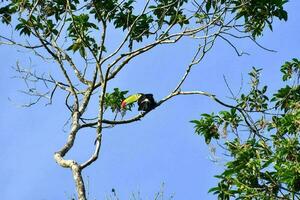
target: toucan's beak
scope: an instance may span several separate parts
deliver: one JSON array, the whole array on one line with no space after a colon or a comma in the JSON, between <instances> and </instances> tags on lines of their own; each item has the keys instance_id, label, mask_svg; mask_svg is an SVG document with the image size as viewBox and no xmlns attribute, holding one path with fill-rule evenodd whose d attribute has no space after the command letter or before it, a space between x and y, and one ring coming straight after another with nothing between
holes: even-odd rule
<instances>
[{"instance_id":1,"label":"toucan's beak","mask_svg":"<svg viewBox=\"0 0 300 200\"><path fill-rule=\"evenodd\" d=\"M124 109L126 106L126 101L124 99L121 104L121 108Z\"/></svg>"},{"instance_id":2,"label":"toucan's beak","mask_svg":"<svg viewBox=\"0 0 300 200\"><path fill-rule=\"evenodd\" d=\"M121 108L123 109L125 108L127 104L131 104L138 101L138 100L141 96L141 94L135 94L133 95L132 95L128 97L124 100L123 100L121 104Z\"/></svg>"}]
</instances>

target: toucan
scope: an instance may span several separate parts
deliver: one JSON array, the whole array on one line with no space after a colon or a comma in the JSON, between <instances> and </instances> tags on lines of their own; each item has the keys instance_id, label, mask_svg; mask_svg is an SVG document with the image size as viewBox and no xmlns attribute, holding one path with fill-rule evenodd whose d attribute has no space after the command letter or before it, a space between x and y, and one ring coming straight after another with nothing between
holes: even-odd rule
<instances>
[{"instance_id":1,"label":"toucan","mask_svg":"<svg viewBox=\"0 0 300 200\"><path fill-rule=\"evenodd\" d=\"M155 108L157 104L154 99L153 96L153 94L147 94L137 93L139 94L135 94L128 97L124 100L122 101L121 106L123 109L127 106L126 105L136 102L137 102L139 107L138 108L139 111L145 111L147 112Z\"/></svg>"}]
</instances>

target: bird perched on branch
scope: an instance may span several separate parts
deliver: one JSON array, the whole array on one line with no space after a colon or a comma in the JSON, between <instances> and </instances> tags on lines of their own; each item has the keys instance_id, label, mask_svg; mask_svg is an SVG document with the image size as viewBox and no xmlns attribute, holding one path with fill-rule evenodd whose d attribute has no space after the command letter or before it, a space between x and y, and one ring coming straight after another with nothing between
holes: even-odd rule
<instances>
[{"instance_id":1,"label":"bird perched on branch","mask_svg":"<svg viewBox=\"0 0 300 200\"><path fill-rule=\"evenodd\" d=\"M122 101L121 106L123 109L127 106L125 105L131 104L137 102L139 107L138 108L139 111L146 111L146 112L151 110L155 108L157 104L154 99L153 96L153 94L147 94L137 93L139 94L135 94L128 97L124 100Z\"/></svg>"}]
</instances>

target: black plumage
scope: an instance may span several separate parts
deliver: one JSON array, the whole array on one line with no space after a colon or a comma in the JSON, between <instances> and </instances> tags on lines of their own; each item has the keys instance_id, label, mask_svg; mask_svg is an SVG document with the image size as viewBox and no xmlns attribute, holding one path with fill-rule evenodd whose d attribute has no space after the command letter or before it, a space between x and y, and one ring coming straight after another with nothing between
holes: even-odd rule
<instances>
[{"instance_id":1,"label":"black plumage","mask_svg":"<svg viewBox=\"0 0 300 200\"><path fill-rule=\"evenodd\" d=\"M155 108L157 104L154 99L153 96L153 94L140 94L142 95L138 100L138 107L139 105L138 110L141 111L146 111L146 112L151 110Z\"/></svg>"}]
</instances>

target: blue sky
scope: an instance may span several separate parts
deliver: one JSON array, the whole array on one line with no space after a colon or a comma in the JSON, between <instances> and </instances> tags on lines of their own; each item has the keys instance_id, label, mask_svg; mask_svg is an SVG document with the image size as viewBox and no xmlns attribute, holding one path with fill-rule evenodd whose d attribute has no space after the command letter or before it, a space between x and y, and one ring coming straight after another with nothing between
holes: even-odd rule
<instances>
[{"instance_id":1,"label":"blue sky","mask_svg":"<svg viewBox=\"0 0 300 200\"><path fill-rule=\"evenodd\" d=\"M104 132L102 149L98 160L83 173L88 189L90 199L104 199L105 195L109 195L112 188L115 188L121 199L129 199L132 192L140 192L143 199L151 199L164 182L165 195L173 195L175 200L216 199L206 191L217 182L213 176L219 173L226 158L219 153L221 162L215 163L210 160L209 148L201 137L195 135L190 120L199 118L200 113L218 111L221 107L206 97L176 97L149 114L141 121L133 124L118 126ZM58 96L54 101L54 105L46 106L42 103L29 108L21 108L17 105L28 101L28 98L17 91L25 87L23 82L12 78L15 74L11 67L15 65L17 60L28 66L30 54L23 51L18 51L8 46L0 46L1 59L0 68L0 88L1 92L0 103L2 107L0 114L0 172L1 176L0 183L1 192L0 198L4 200L36 200L69 199L75 193L75 189L70 171L60 167L54 162L53 155L65 142L67 133L63 131L63 126L68 117L63 103ZM236 41L241 50L249 52L249 56L238 57L230 47L220 40L203 62L193 69L192 73L183 89L190 90L204 90L216 94L227 102L229 93L223 80L224 74L234 91L238 91L242 74L247 84L247 73L254 66L263 68L263 83L268 84L272 93L281 85L279 69L283 62L294 57L299 58L300 30L299 22L300 18L299 12L300 2L293 0L286 5L290 16L288 22L274 22L274 32L267 30L262 38L258 40L264 46L278 51L273 53L262 50L249 41L244 40ZM171 91L182 74L192 55L192 51L195 45L190 42L182 43L172 47L166 46L141 56L129 65L112 84L109 89L116 87L133 92L151 92L159 100ZM84 161L93 151L94 132L90 131L79 133L74 149L66 157ZM44 63L37 59L32 59L33 66L41 72L53 63ZM6 30L1 26L1 32Z\"/></svg>"}]
</instances>

